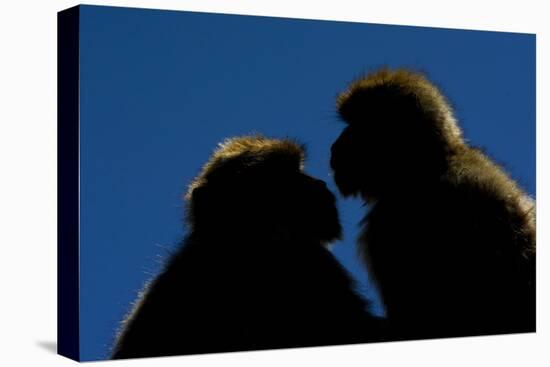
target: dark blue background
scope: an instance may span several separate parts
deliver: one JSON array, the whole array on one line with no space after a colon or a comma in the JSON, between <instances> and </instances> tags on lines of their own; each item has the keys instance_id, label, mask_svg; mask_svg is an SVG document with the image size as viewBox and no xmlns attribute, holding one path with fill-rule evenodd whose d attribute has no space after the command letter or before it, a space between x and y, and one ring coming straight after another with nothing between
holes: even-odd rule
<instances>
[{"instance_id":1,"label":"dark blue background","mask_svg":"<svg viewBox=\"0 0 550 367\"><path fill-rule=\"evenodd\" d=\"M535 194L535 39L534 35L257 17L83 6L81 10L81 106L80 144L81 164L81 235L80 262L81 359L88 360L105 358L118 324L144 282L159 270L159 264L183 235L181 194L217 144L226 137L257 132L276 137L295 136L308 145L309 157L306 167L311 174L327 181L335 192L328 165L330 145L342 130L334 109L335 97L355 76L383 65L412 67L426 72L450 98L467 137L473 144L482 146L516 178L531 195ZM366 211L357 200L340 200L341 219L345 230L345 239L333 247L334 252L361 282L364 294L377 299L356 257L354 244L358 229L357 223ZM382 309L377 300L373 311L380 313Z\"/></svg>"}]
</instances>

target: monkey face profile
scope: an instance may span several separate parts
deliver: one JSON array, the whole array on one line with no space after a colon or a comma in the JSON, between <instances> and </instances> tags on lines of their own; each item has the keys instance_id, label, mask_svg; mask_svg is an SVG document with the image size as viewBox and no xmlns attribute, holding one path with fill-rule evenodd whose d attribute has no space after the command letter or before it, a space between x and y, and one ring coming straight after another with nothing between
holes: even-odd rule
<instances>
[{"instance_id":1,"label":"monkey face profile","mask_svg":"<svg viewBox=\"0 0 550 367\"><path fill-rule=\"evenodd\" d=\"M248 231L293 237L307 234L308 238L328 243L340 237L341 231L334 195L326 188L326 183L303 172L304 151L302 146L290 140L278 140L261 137L241 137L228 140L223 144L192 185L187 195L189 211L187 217L195 229L216 227L227 231L242 230L245 226Z\"/></svg>"},{"instance_id":2,"label":"monkey face profile","mask_svg":"<svg viewBox=\"0 0 550 367\"><path fill-rule=\"evenodd\" d=\"M374 145L364 143L369 134L361 129L349 126L343 130L341 134L331 147L331 157L330 164L333 171L334 180L342 195L347 196L361 194L366 197L370 197L372 195L364 188L376 186L375 180L377 176L369 174L374 171L379 172L383 167L375 168L376 164L381 161L372 158L377 156L371 151L374 150ZM357 169L357 158L361 156L361 163L365 165L369 169ZM374 192L377 189L373 188Z\"/></svg>"},{"instance_id":3,"label":"monkey face profile","mask_svg":"<svg viewBox=\"0 0 550 367\"><path fill-rule=\"evenodd\" d=\"M350 125L345 128L331 147L331 159L330 163L334 173L334 179L341 193L345 196L360 195L368 201L375 197L379 197L389 190L394 193L399 191L401 186L409 186L416 177L415 172L426 170L428 165L435 164L434 159L437 155L432 155L428 152L436 149L429 147L426 137L413 137L404 129L400 131L393 131L394 128L400 129L401 121L390 116L378 117L373 117L364 125ZM416 143L410 139L417 139Z\"/></svg>"},{"instance_id":4,"label":"monkey face profile","mask_svg":"<svg viewBox=\"0 0 550 367\"><path fill-rule=\"evenodd\" d=\"M462 144L461 133L453 118L448 104L440 93L421 74L412 74L405 71L391 71L384 69L365 78L357 80L337 98L338 113L347 126L331 147L331 164L336 184L344 196L360 195L367 200L390 193L394 194L415 185L422 185L424 179L431 179L445 170L446 166L445 157L454 149Z\"/></svg>"}]
</instances>

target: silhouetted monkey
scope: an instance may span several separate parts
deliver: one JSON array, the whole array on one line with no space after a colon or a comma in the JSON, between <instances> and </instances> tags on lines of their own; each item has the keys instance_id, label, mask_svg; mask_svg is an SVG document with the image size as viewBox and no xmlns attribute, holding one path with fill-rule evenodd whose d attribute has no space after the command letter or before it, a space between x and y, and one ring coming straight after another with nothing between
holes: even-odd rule
<instances>
[{"instance_id":1,"label":"silhouetted monkey","mask_svg":"<svg viewBox=\"0 0 550 367\"><path fill-rule=\"evenodd\" d=\"M355 292L353 280L326 247L327 243L339 237L341 231L334 197L323 182L305 174L303 168L304 153L301 146L289 140L277 140L257 136L230 139L221 144L190 187L186 196L189 233L178 252L169 260L163 272L148 285L125 321L113 351L112 359L154 356L352 343L376 340L380 337L379 322L366 312L366 302Z\"/></svg>"},{"instance_id":2,"label":"silhouetted monkey","mask_svg":"<svg viewBox=\"0 0 550 367\"><path fill-rule=\"evenodd\" d=\"M494 163L482 151L466 144L448 102L438 89L421 74L405 70L382 69L354 82L337 99L338 112L347 125L332 147L331 163L336 184L344 196L358 195L370 205L370 210L364 220L360 248L369 270L377 281L386 309L392 339L402 339L528 332L535 331L535 203Z\"/></svg>"}]
</instances>

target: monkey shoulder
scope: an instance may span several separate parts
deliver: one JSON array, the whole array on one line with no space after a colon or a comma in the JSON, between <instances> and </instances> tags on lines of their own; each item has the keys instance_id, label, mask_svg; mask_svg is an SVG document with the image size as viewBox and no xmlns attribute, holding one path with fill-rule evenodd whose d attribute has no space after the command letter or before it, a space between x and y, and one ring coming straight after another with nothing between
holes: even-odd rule
<instances>
[{"instance_id":1,"label":"monkey shoulder","mask_svg":"<svg viewBox=\"0 0 550 367\"><path fill-rule=\"evenodd\" d=\"M534 251L535 226L534 216L535 204L508 175L505 171L480 150L476 148L467 148L449 159L449 167L438 179L427 181L409 191L382 198L372 205L367 215L363 220L363 231L361 242L384 242L384 246L393 246L400 248L408 241L422 241L428 247L434 247L443 242L474 248L482 244L487 248L487 243L516 243L528 252Z\"/></svg>"}]
</instances>

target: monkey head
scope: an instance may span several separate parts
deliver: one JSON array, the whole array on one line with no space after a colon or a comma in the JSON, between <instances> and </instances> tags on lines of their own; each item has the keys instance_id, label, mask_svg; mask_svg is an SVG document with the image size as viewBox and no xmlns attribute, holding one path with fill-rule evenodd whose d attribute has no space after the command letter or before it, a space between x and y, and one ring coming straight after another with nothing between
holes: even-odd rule
<instances>
[{"instance_id":1,"label":"monkey head","mask_svg":"<svg viewBox=\"0 0 550 367\"><path fill-rule=\"evenodd\" d=\"M221 143L195 180L191 184L186 195L187 207L187 221L194 231L209 231L217 227L220 231L261 235L266 233L293 237L306 236L317 241L328 242L338 238L341 232L334 195L328 190L325 183L306 174L303 169L305 154L304 147L291 140L272 139L261 136L246 136L229 139Z\"/></svg>"},{"instance_id":2,"label":"monkey head","mask_svg":"<svg viewBox=\"0 0 550 367\"><path fill-rule=\"evenodd\" d=\"M382 195L417 184L422 184L418 181L439 174L445 169L448 156L463 144L461 132L455 121L450 105L440 91L421 74L402 69L396 70L382 69L355 81L337 98L337 106L339 114L346 126L333 145L331 151L331 166L334 172L334 179L343 196L360 195L367 200L375 199Z\"/></svg>"}]
</instances>

